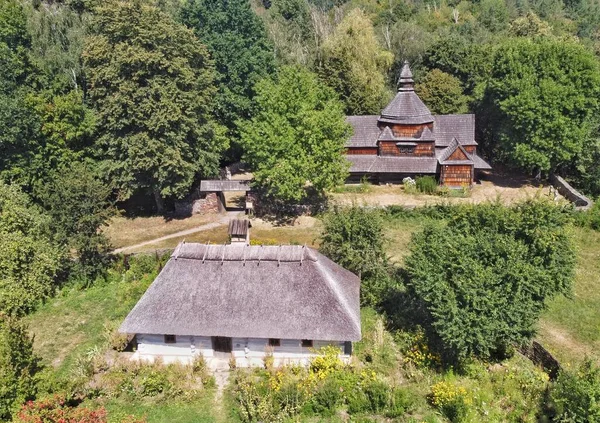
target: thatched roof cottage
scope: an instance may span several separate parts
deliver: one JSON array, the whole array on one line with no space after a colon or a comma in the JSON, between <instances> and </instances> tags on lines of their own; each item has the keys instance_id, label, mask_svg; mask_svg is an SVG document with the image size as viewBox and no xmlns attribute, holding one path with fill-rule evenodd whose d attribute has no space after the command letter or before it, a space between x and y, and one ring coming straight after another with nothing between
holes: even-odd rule
<instances>
[{"instance_id":1,"label":"thatched roof cottage","mask_svg":"<svg viewBox=\"0 0 600 423\"><path fill-rule=\"evenodd\" d=\"M313 249L301 246L251 246L246 244L208 245L193 243L180 243L161 272L123 322L120 331L135 336L137 341L136 357L152 360L158 356L166 361L188 361L199 352L207 359L228 359L233 355L238 366L260 366L267 350L272 352L277 365L286 362L307 363L316 348L327 345L334 345L340 348L340 355L351 355L351 342L361 340L359 293L359 278Z\"/></svg>"}]
</instances>

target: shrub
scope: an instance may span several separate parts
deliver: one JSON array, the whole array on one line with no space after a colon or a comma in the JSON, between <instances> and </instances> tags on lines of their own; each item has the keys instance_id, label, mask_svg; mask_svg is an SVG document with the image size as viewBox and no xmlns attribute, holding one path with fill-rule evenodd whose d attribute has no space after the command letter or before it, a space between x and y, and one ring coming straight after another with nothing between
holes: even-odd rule
<instances>
[{"instance_id":1,"label":"shrub","mask_svg":"<svg viewBox=\"0 0 600 423\"><path fill-rule=\"evenodd\" d=\"M353 414L359 414L364 413L370 410L370 402L368 397L365 392L361 389L354 389L348 393L347 400L348 413Z\"/></svg>"},{"instance_id":2,"label":"shrub","mask_svg":"<svg viewBox=\"0 0 600 423\"><path fill-rule=\"evenodd\" d=\"M111 349L120 352L124 351L126 349L129 342L129 338L127 334L121 333L119 332L118 327L119 323L115 321L113 322L107 322L104 326L104 337L107 343Z\"/></svg>"},{"instance_id":3,"label":"shrub","mask_svg":"<svg viewBox=\"0 0 600 423\"><path fill-rule=\"evenodd\" d=\"M426 194L435 194L437 190L438 186L437 180L432 176L422 176L416 178L416 187L419 192Z\"/></svg>"},{"instance_id":4,"label":"shrub","mask_svg":"<svg viewBox=\"0 0 600 423\"><path fill-rule=\"evenodd\" d=\"M415 400L412 393L407 389L396 387L391 390L389 409L386 414L387 417L394 418L402 416L414 406Z\"/></svg>"},{"instance_id":5,"label":"shrub","mask_svg":"<svg viewBox=\"0 0 600 423\"><path fill-rule=\"evenodd\" d=\"M369 407L370 411L374 413L379 413L384 411L390 402L390 390L389 386L385 383L381 381L371 381L365 385L363 389L365 394L368 399Z\"/></svg>"},{"instance_id":6,"label":"shrub","mask_svg":"<svg viewBox=\"0 0 600 423\"><path fill-rule=\"evenodd\" d=\"M538 317L545 307L545 301L560 293L569 294L574 274L575 255L571 241L564 226L567 218L563 210L548 202L530 200L510 208L497 204L486 204L455 209L455 213L446 226L431 223L420 233L414 235L411 245L411 253L405 260L408 277L406 283L410 294L425 313L425 323L431 339L437 342L447 359L460 361L472 356L493 359L510 351L510 345L523 342L532 336Z\"/></svg>"},{"instance_id":7,"label":"shrub","mask_svg":"<svg viewBox=\"0 0 600 423\"><path fill-rule=\"evenodd\" d=\"M142 379L140 384L141 388L141 393L146 396L155 396L162 393L167 391L171 388L171 384L164 373L160 371L155 371L151 371Z\"/></svg>"},{"instance_id":8,"label":"shrub","mask_svg":"<svg viewBox=\"0 0 600 423\"><path fill-rule=\"evenodd\" d=\"M312 400L313 410L318 413L324 416L332 416L336 408L342 403L343 397L343 388L340 387L339 381L332 378L327 378L323 384L316 391Z\"/></svg>"},{"instance_id":9,"label":"shrub","mask_svg":"<svg viewBox=\"0 0 600 423\"><path fill-rule=\"evenodd\" d=\"M17 319L0 315L0 421L9 419L14 409L27 400L32 399L36 392L36 373L40 370L39 359L34 355L32 338L28 335L26 326Z\"/></svg>"},{"instance_id":10,"label":"shrub","mask_svg":"<svg viewBox=\"0 0 600 423\"><path fill-rule=\"evenodd\" d=\"M69 403L64 397L57 396L52 398L35 401L30 401L24 405L13 420L14 423L107 423L107 414L104 408L93 410L87 408L79 407ZM130 416L121 420L122 423L141 423L146 420L139 420Z\"/></svg>"},{"instance_id":11,"label":"shrub","mask_svg":"<svg viewBox=\"0 0 600 423\"><path fill-rule=\"evenodd\" d=\"M361 304L366 306L380 304L384 294L393 283L392 270L386 255L382 213L376 210L368 210L353 204L353 206L344 208L336 207L324 216L324 230L321 239L320 251L337 263L356 274L361 276Z\"/></svg>"},{"instance_id":12,"label":"shrub","mask_svg":"<svg viewBox=\"0 0 600 423\"><path fill-rule=\"evenodd\" d=\"M429 396L429 399L432 405L438 408L451 422L456 423L465 421L469 410L470 401L467 397L467 392L465 388L455 385L451 383L442 381L437 383L431 387L431 392Z\"/></svg>"},{"instance_id":13,"label":"shrub","mask_svg":"<svg viewBox=\"0 0 600 423\"><path fill-rule=\"evenodd\" d=\"M555 420L559 422L586 423L596 423L600 422L600 368L595 365L591 360L586 360L576 372L564 370L560 373L559 377L555 385L551 391L551 396L556 412L556 416Z\"/></svg>"}]
</instances>

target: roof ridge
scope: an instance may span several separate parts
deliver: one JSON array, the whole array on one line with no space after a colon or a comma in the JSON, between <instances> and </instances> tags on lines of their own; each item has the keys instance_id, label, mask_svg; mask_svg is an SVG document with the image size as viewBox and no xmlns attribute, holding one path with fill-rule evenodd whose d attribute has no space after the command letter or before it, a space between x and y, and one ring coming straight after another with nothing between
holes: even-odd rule
<instances>
[{"instance_id":1,"label":"roof ridge","mask_svg":"<svg viewBox=\"0 0 600 423\"><path fill-rule=\"evenodd\" d=\"M323 277L331 291L338 301L342 308L344 312L349 318L351 322L352 322L357 333L361 333L361 328L360 319L352 312L352 308L342 290L328 271L328 270L321 265L321 263L317 263L316 267Z\"/></svg>"}]
</instances>

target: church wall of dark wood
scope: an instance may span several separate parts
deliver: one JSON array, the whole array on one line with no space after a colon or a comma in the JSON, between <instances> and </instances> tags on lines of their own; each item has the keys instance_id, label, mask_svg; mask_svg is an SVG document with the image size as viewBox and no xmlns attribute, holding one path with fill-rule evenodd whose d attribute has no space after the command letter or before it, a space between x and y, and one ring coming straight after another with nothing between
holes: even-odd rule
<instances>
[{"instance_id":1,"label":"church wall of dark wood","mask_svg":"<svg viewBox=\"0 0 600 423\"><path fill-rule=\"evenodd\" d=\"M433 157L435 153L435 146L434 142L420 142L413 146L398 146L395 141L379 141L379 155L384 156L420 157Z\"/></svg>"}]
</instances>

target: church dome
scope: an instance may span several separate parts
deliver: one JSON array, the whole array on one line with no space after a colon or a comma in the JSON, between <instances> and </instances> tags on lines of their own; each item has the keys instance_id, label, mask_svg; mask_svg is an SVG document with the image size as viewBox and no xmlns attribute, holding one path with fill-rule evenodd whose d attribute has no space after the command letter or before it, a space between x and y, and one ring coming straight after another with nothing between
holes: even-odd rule
<instances>
[{"instance_id":1,"label":"church dome","mask_svg":"<svg viewBox=\"0 0 600 423\"><path fill-rule=\"evenodd\" d=\"M398 92L394 98L383 110L378 122L397 124L424 124L433 122L434 118L430 111L414 91L414 82L408 62L405 61L400 75Z\"/></svg>"}]
</instances>

